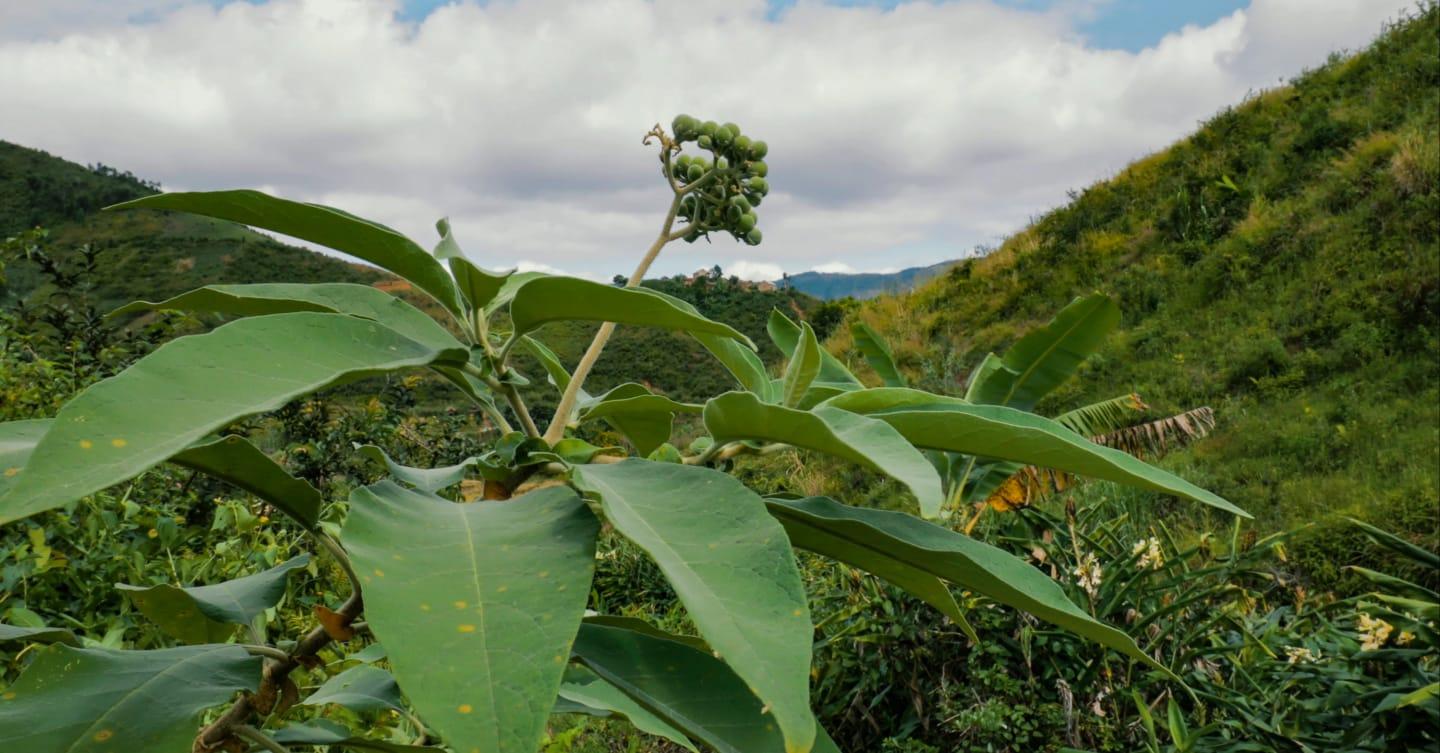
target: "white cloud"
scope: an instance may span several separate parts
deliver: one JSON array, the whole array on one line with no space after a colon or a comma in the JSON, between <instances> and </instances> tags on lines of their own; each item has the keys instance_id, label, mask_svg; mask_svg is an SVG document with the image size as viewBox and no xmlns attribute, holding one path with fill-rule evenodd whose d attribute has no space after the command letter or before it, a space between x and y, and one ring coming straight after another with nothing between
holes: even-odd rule
<instances>
[{"instance_id":1,"label":"white cloud","mask_svg":"<svg viewBox=\"0 0 1440 753\"><path fill-rule=\"evenodd\" d=\"M732 263L723 269L725 274L735 276L742 280L757 281L771 281L780 279L784 272L781 266L776 264L743 260Z\"/></svg>"},{"instance_id":2,"label":"white cloud","mask_svg":"<svg viewBox=\"0 0 1440 753\"><path fill-rule=\"evenodd\" d=\"M832 262L813 267L812 271L823 273L853 274L857 270L852 266L842 262Z\"/></svg>"},{"instance_id":3,"label":"white cloud","mask_svg":"<svg viewBox=\"0 0 1440 753\"><path fill-rule=\"evenodd\" d=\"M757 250L726 240L669 248L653 273L673 274L759 252L772 268L912 266L965 255L978 243L992 244L1077 189L1182 136L1220 108L1322 60L1334 49L1361 47L1410 0L1263 0L1205 27L1188 27L1137 53L1089 48L1076 30L1076 11L1028 12L984 2L904 4L895 10L843 8L806 0L771 21L764 0L735 0L722 6L678 0L525 0L447 5L417 24L399 21L396 0L278 0L212 5L181 0L56 1L0 4L0 102L6 103L0 137L83 162L105 162L176 188L271 187L289 197L331 203L396 227L428 246L437 217L447 214L469 255L489 267L517 258L605 278L628 271L656 234L668 198L650 150L639 144L644 129L680 111L737 122L769 142L773 192L759 212L766 242Z\"/></svg>"}]
</instances>

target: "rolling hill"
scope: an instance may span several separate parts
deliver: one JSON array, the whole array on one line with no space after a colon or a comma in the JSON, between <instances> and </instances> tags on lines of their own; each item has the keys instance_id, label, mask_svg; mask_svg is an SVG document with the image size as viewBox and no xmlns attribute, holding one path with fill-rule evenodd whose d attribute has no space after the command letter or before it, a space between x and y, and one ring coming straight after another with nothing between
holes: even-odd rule
<instances>
[{"instance_id":1,"label":"rolling hill","mask_svg":"<svg viewBox=\"0 0 1440 753\"><path fill-rule=\"evenodd\" d=\"M1384 31L1368 50L1327 63L1216 115L1191 136L1086 189L1069 204L1046 214L985 258L964 261L908 295L877 297L855 314L892 340L903 366L926 387L955 391L988 350L999 351L1074 297L1097 290L1113 295L1125 313L1120 329L1074 381L1039 407L1046 413L1133 391L1165 413L1212 405L1220 422L1214 435L1165 461L1175 469L1254 512L1265 531L1310 524L1292 543L1292 555L1311 576L1330 585L1348 576L1341 570L1363 546L1341 515L1369 519L1435 551L1440 510L1440 49L1440 11L1434 5ZM844 332L830 346L860 364Z\"/></svg>"},{"instance_id":2,"label":"rolling hill","mask_svg":"<svg viewBox=\"0 0 1440 753\"><path fill-rule=\"evenodd\" d=\"M829 300L847 297L858 299L866 299L885 294L896 294L909 292L921 284L941 274L960 262L952 260L921 267L908 268L892 273L827 273L812 271L787 276L781 280L774 281L777 286L802 292L823 300Z\"/></svg>"}]
</instances>

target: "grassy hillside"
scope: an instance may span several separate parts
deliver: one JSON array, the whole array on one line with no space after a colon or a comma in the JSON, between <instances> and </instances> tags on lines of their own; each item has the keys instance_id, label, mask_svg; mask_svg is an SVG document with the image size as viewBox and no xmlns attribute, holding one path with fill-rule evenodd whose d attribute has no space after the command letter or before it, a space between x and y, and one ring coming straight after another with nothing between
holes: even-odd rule
<instances>
[{"instance_id":1,"label":"grassy hillside","mask_svg":"<svg viewBox=\"0 0 1440 753\"><path fill-rule=\"evenodd\" d=\"M103 249L101 259L116 274L106 275L93 294L103 308L139 298L154 300L206 284L228 282L313 281L330 280L369 284L383 277L381 272L305 249L290 246L236 224L204 218L146 211L100 213L102 207L155 192L159 186L104 166L85 167L39 151L0 141L0 239L37 226L49 230L49 248L62 260L76 245L88 243ZM0 302L9 302L30 294L39 283L39 276L25 264L14 264L7 271L7 286L0 289Z\"/></svg>"},{"instance_id":2,"label":"grassy hillside","mask_svg":"<svg viewBox=\"0 0 1440 753\"><path fill-rule=\"evenodd\" d=\"M847 297L864 299L887 293L892 294L909 292L921 284L943 273L959 262L945 261L924 267L913 267L890 273L825 273L811 271L789 276L776 283L787 289L793 289L821 299L829 300Z\"/></svg>"},{"instance_id":3,"label":"grassy hillside","mask_svg":"<svg viewBox=\"0 0 1440 753\"><path fill-rule=\"evenodd\" d=\"M1213 436L1166 461L1175 469L1254 512L1265 530L1315 522L1291 550L1309 574L1334 583L1359 543L1332 521L1342 514L1371 519L1436 550L1440 492L1440 90L1440 13L1433 4L1410 21L1388 29L1364 53L1340 58L1215 116L1192 136L1075 195L1071 203L1042 217L986 258L966 261L912 294L869 301L857 315L895 341L904 365L928 386L956 391L987 351L1002 349L1075 296L1099 289L1115 296L1126 314L1120 330L1077 379L1040 407L1047 413L1134 390L1161 412L1213 405L1220 423ZM845 353L851 346L843 333L831 346Z\"/></svg>"}]
</instances>

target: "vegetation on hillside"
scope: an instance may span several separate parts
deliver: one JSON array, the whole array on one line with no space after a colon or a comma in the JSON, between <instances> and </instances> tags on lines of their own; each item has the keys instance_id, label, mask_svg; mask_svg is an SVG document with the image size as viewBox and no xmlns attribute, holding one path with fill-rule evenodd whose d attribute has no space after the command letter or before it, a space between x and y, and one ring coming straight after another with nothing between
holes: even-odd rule
<instances>
[{"instance_id":1,"label":"vegetation on hillside","mask_svg":"<svg viewBox=\"0 0 1440 753\"><path fill-rule=\"evenodd\" d=\"M1123 324L1082 374L1040 406L1041 412L1136 391L1163 416L1212 405L1218 422L1215 433L1168 463L1249 507L1269 531L1314 522L1291 545L1293 563L1323 586L1361 586L1340 568L1364 548L1340 514L1373 521L1434 550L1440 496L1440 123L1440 14L1432 4L1410 22L1396 24L1360 55L1339 56L1278 89L1262 92L1212 118L1192 136L1074 195L1071 203L1044 216L985 258L967 261L912 294L869 301L856 316L893 341L902 367L928 387L961 386L989 350L1000 351L1067 299L1099 289L1113 295L1124 313ZM831 344L843 353L851 347L844 328Z\"/></svg>"},{"instance_id":2,"label":"vegetation on hillside","mask_svg":"<svg viewBox=\"0 0 1440 753\"><path fill-rule=\"evenodd\" d=\"M103 207L155 193L160 186L104 165L85 167L36 150L0 141L0 240L41 226L49 233L47 247L60 262L73 258L84 245L101 254L106 267L123 271L98 278L91 293L95 305L104 311L141 298L163 299L205 284L228 283L331 280L370 284L385 276L378 270L286 244L238 224L205 218L167 215L155 212L101 213ZM31 296L46 280L34 265L14 264L0 287L0 303L13 303Z\"/></svg>"}]
</instances>

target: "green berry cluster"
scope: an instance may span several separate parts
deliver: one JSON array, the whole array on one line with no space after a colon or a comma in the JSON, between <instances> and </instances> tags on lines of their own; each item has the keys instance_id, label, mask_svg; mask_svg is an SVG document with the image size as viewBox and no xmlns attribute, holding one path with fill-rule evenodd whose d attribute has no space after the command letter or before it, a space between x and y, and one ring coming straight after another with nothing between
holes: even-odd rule
<instances>
[{"instance_id":1,"label":"green berry cluster","mask_svg":"<svg viewBox=\"0 0 1440 753\"><path fill-rule=\"evenodd\" d=\"M695 228L684 239L692 243L712 231L729 232L733 237L750 245L758 245L762 239L755 210L768 193L767 166L763 160L768 150L766 143L743 134L735 123L718 124L714 121L701 121L688 115L679 115L672 121L672 132L676 143L694 142L699 149L710 152L711 157L681 155L670 165L673 178L684 187L702 183L681 200L678 216Z\"/></svg>"}]
</instances>

